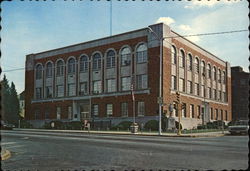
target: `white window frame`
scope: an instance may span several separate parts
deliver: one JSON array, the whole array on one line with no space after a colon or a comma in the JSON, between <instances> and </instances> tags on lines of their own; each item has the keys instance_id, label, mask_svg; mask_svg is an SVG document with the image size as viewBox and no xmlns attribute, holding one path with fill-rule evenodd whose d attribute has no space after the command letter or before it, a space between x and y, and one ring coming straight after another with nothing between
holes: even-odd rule
<instances>
[{"instance_id":1,"label":"white window frame","mask_svg":"<svg viewBox=\"0 0 250 171\"><path fill-rule=\"evenodd\" d=\"M106 116L109 117L113 116L113 104L106 104Z\"/></svg>"}]
</instances>

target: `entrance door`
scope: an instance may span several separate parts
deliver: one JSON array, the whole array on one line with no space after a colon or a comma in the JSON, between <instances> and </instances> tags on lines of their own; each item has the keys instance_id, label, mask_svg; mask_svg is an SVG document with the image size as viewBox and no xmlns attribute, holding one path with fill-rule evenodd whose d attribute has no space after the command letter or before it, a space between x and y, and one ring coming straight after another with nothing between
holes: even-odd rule
<instances>
[{"instance_id":1,"label":"entrance door","mask_svg":"<svg viewBox=\"0 0 250 171\"><path fill-rule=\"evenodd\" d=\"M80 104L80 114L81 120L90 119L89 106L89 104Z\"/></svg>"}]
</instances>

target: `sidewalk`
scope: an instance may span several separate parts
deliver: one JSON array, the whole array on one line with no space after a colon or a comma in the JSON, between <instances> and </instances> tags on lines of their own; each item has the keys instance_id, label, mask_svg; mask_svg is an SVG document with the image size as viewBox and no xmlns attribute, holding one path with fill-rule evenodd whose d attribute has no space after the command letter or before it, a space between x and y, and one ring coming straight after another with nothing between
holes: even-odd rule
<instances>
[{"instance_id":1,"label":"sidewalk","mask_svg":"<svg viewBox=\"0 0 250 171\"><path fill-rule=\"evenodd\" d=\"M127 131L101 131L89 130L91 131L83 130L64 130L46 129L30 129L14 128L14 130L21 131L29 131L48 132L53 132L72 133L77 133L96 134L105 134L118 135L122 135L141 136L153 136L172 137L215 137L224 136L224 135L229 133L228 131L224 131L224 134L222 131L212 132L193 133L189 133L185 134L177 135L177 133L170 133L162 132L162 135L158 135L158 132L139 132L134 134Z\"/></svg>"}]
</instances>

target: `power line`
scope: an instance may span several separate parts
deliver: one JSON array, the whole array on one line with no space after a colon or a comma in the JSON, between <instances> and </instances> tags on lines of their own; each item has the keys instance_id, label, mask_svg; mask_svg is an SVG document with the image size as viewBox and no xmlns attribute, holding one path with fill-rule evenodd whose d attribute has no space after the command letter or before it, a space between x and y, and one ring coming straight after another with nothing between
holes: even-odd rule
<instances>
[{"instance_id":1,"label":"power line","mask_svg":"<svg viewBox=\"0 0 250 171\"><path fill-rule=\"evenodd\" d=\"M200 36L214 35L221 34L227 34L231 33L244 32L249 31L247 30L234 30L232 31L219 32L207 33L196 34L184 35L179 35L175 36L163 37L166 38L172 38L185 37Z\"/></svg>"},{"instance_id":2,"label":"power line","mask_svg":"<svg viewBox=\"0 0 250 171\"><path fill-rule=\"evenodd\" d=\"M207 33L196 34L184 35L179 35L175 36L163 37L166 38L172 38L185 37L200 36L207 36L211 35L226 34L234 33L245 32L249 30L234 30L232 31L217 32ZM7 70L2 71L3 73L16 71L20 70L24 70L26 68L24 67L20 68L19 68ZM174 52L170 52L171 55ZM51 67L54 69L57 67ZM179 57L179 55L176 56ZM78 62L75 63L78 64ZM62 65L65 66L67 65Z\"/></svg>"}]
</instances>

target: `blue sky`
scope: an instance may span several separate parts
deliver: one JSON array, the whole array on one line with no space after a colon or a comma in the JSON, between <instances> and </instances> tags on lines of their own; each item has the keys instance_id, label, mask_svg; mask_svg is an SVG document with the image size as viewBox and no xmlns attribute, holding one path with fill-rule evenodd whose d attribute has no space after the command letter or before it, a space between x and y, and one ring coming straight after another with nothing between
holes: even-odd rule
<instances>
[{"instance_id":1,"label":"blue sky","mask_svg":"<svg viewBox=\"0 0 250 171\"><path fill-rule=\"evenodd\" d=\"M2 19L1 24L2 28L1 35L2 40L1 45L1 66L3 71L17 68L21 68L25 66L25 57L27 54L40 52L69 45L105 37L110 35L110 2L106 1L87 0L79 1L64 1L60 0L50 1L21 1L4 2L0 4L2 9L1 15ZM193 34L248 29L248 2L243 0L229 2L225 0L218 1L216 0L197 2L199 1L156 1L152 2L148 0L142 1L140 0L128 2L124 0L118 1L112 0L112 35L146 27L157 22L163 22L169 25L175 31L181 34ZM230 62L232 67L238 65L243 67L245 71L248 71L249 60L248 62L249 52L248 47L249 43L248 36L248 32L212 36L194 37L189 37L192 41L224 60ZM9 80L14 82L19 93L24 90L24 78L25 74L24 70L17 70L19 71L5 72Z\"/></svg>"}]
</instances>

